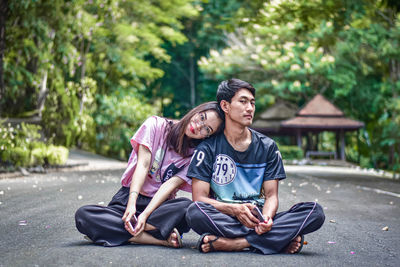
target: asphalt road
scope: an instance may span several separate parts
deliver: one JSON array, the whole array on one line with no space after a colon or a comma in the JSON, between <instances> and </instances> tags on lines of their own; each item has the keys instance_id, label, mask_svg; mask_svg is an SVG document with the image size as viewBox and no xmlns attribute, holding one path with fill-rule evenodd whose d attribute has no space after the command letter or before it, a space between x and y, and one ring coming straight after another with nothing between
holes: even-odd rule
<instances>
[{"instance_id":1,"label":"asphalt road","mask_svg":"<svg viewBox=\"0 0 400 267\"><path fill-rule=\"evenodd\" d=\"M388 179L376 178L369 175L339 172L334 170L314 169L305 167L300 169L287 167L288 178L280 183L280 210L285 210L297 202L317 200L325 209L326 219L325 223L319 231L306 236L308 243L298 255L260 255L248 252L228 253L222 252L201 254L194 249L198 238L197 234L192 231L183 236L184 248L176 249L152 246L132 245L110 248L93 245L83 239L82 235L76 230L74 222L74 213L81 205L94 204L106 205L113 195L119 188L119 179L124 169L59 172L9 179L0 179L0 266L219 266L306 266L400 266L399 250L400 246L400 182ZM383 227L388 227L388 231L382 231Z\"/></svg>"}]
</instances>

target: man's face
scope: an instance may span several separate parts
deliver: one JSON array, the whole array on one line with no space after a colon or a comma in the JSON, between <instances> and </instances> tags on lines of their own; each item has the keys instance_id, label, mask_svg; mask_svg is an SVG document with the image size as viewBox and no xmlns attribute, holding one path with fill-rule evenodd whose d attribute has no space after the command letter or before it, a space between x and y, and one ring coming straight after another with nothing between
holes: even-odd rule
<instances>
[{"instance_id":1,"label":"man's face","mask_svg":"<svg viewBox=\"0 0 400 267\"><path fill-rule=\"evenodd\" d=\"M245 89L239 89L231 100L231 103L227 103L228 113L227 115L229 119L241 125L246 126L251 126L254 115L255 109L255 99L249 90Z\"/></svg>"}]
</instances>

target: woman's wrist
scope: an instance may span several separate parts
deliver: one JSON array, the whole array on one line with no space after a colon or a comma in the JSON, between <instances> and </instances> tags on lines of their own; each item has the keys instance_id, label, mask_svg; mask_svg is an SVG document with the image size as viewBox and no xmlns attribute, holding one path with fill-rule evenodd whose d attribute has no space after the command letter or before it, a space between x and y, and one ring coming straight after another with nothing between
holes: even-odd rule
<instances>
[{"instance_id":1,"label":"woman's wrist","mask_svg":"<svg viewBox=\"0 0 400 267\"><path fill-rule=\"evenodd\" d=\"M136 191L134 190L132 191L128 194L133 196L135 195L137 196L140 194Z\"/></svg>"}]
</instances>

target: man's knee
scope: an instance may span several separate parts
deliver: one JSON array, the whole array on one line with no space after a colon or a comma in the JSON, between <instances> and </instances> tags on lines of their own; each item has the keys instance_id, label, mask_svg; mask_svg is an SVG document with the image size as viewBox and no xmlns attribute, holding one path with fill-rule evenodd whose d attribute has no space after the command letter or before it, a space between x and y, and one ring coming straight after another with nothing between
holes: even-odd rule
<instances>
[{"instance_id":1,"label":"man's knee","mask_svg":"<svg viewBox=\"0 0 400 267\"><path fill-rule=\"evenodd\" d=\"M319 229L322 226L325 220L325 215L322 206L320 204L316 203L315 209L313 214L315 223L318 227Z\"/></svg>"},{"instance_id":2,"label":"man's knee","mask_svg":"<svg viewBox=\"0 0 400 267\"><path fill-rule=\"evenodd\" d=\"M188 208L186 214L186 221L189 227L193 228L194 227L196 222L200 222L203 218L204 215L201 210L200 206L202 203L203 202L199 202L195 201L196 202L191 203Z\"/></svg>"}]
</instances>

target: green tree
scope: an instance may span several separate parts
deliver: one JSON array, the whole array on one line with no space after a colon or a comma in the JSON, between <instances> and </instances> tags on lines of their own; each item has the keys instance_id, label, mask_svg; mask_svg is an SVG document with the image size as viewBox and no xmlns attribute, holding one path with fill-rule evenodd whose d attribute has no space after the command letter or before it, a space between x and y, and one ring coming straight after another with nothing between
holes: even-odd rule
<instances>
[{"instance_id":1,"label":"green tree","mask_svg":"<svg viewBox=\"0 0 400 267\"><path fill-rule=\"evenodd\" d=\"M96 124L95 116L99 116L97 109L109 108L116 109L111 105L104 105L103 99L113 98L121 100L122 96L146 102L154 102L158 99L147 99L143 96L153 82L164 75L164 71L154 65L159 62L167 62L171 59L163 46L165 42L180 44L187 40L181 32L183 26L180 20L197 14L188 0L151 1L137 0L86 0L66 1L22 0L5 2L8 11L5 23L5 36L4 69L5 85L0 103L3 117L23 117L36 115L42 118L46 134L56 143L71 146L77 144L88 149L95 148L96 129L101 132L106 129ZM130 126L137 125L132 114ZM155 112L154 109L143 108L149 112ZM1 8L0 19L5 18ZM142 114L141 110L130 110Z\"/></svg>"},{"instance_id":2,"label":"green tree","mask_svg":"<svg viewBox=\"0 0 400 267\"><path fill-rule=\"evenodd\" d=\"M396 1L281 1L275 0L264 4L256 16L241 19L248 24L237 29L234 33L227 34L229 48L211 51L211 56L200 60L202 70L216 80L234 76L253 82L259 90L257 104L260 110L274 102L274 98L281 98L295 102L300 105L318 92L322 92L336 103L347 113L367 123L366 128L372 141L369 146L366 139L362 139L364 156L372 159L371 164L375 162L377 167L399 169L400 144L398 123L399 109L399 60L400 54L399 45L399 7Z\"/></svg>"}]
</instances>

